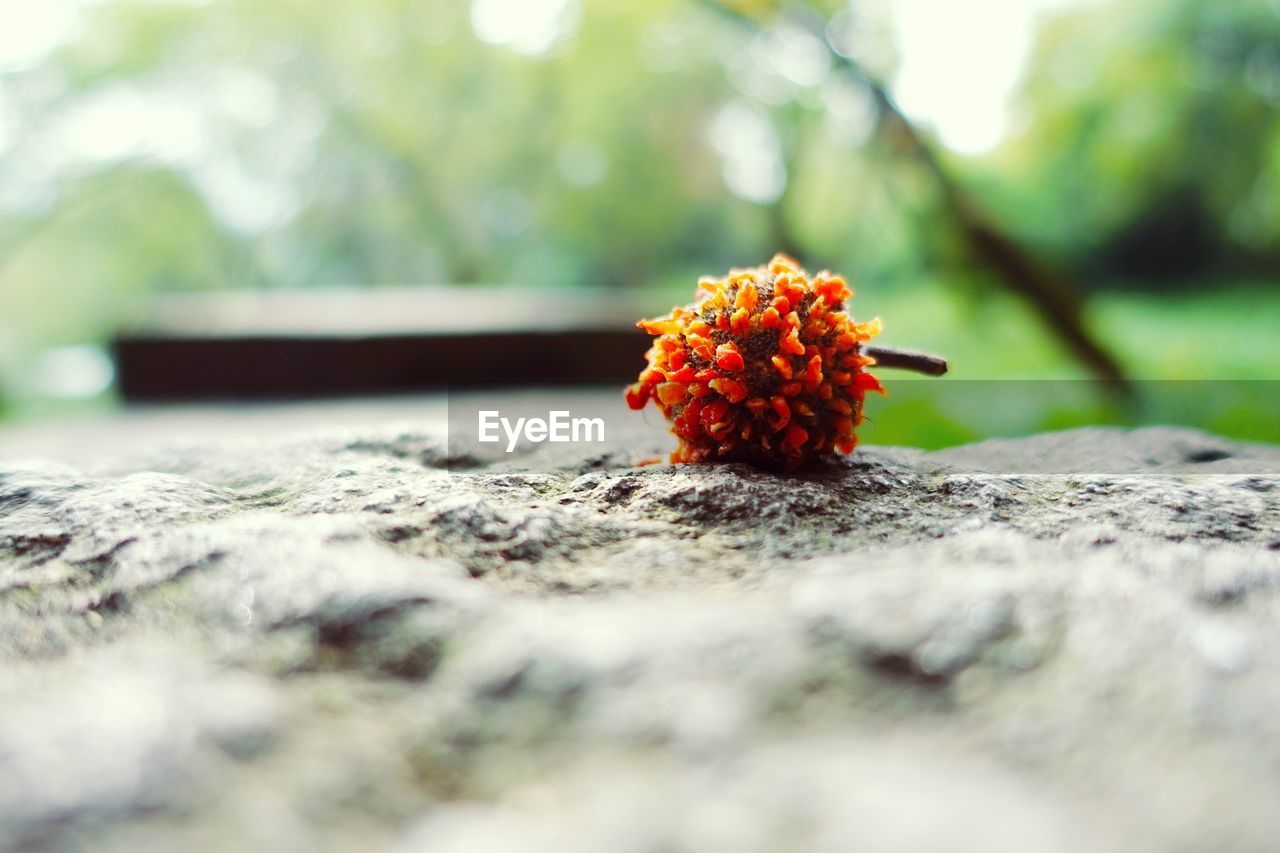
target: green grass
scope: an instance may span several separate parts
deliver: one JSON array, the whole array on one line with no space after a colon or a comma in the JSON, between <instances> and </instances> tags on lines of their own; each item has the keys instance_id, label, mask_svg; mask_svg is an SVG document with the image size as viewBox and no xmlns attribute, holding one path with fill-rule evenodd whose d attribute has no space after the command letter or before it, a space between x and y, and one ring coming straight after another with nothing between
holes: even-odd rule
<instances>
[{"instance_id":1,"label":"green grass","mask_svg":"<svg viewBox=\"0 0 1280 853\"><path fill-rule=\"evenodd\" d=\"M1094 333L1136 379L1280 379L1280 286L1241 284L1172 295L1123 292L1099 293L1088 304L1087 321ZM976 300L935 280L913 291L858 292L852 305L860 318L879 314L886 322L882 342L945 353L951 361L953 378L1083 378L1087 375L1030 309L1013 297L996 293Z\"/></svg>"},{"instance_id":2,"label":"green grass","mask_svg":"<svg viewBox=\"0 0 1280 853\"><path fill-rule=\"evenodd\" d=\"M1253 285L1219 286L1194 293L1166 295L1114 293L1101 295L1095 299L1095 326L1138 378L1280 380L1280 285L1259 283Z\"/></svg>"},{"instance_id":3,"label":"green grass","mask_svg":"<svg viewBox=\"0 0 1280 853\"><path fill-rule=\"evenodd\" d=\"M915 379L885 371L890 397L867 403L870 420L861 434L866 442L935 448L978 439L1097 424L1129 425L1170 424L1194 427L1245 440L1280 441L1280 289L1262 284L1223 286L1175 295L1122 292L1098 294L1089 305L1088 324L1137 382L1137 398L1119 402L1091 380L1024 304L1002 293L974 301L932 281L915 292L858 293L853 304L859 317L877 314L885 319L884 343L939 352L949 358L953 370L942 380Z\"/></svg>"}]
</instances>

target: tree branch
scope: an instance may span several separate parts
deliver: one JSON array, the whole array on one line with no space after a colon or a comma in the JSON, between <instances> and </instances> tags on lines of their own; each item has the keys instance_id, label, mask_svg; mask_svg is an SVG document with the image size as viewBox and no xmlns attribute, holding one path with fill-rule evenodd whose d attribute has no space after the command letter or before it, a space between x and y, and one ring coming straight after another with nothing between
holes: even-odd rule
<instances>
[{"instance_id":1,"label":"tree branch","mask_svg":"<svg viewBox=\"0 0 1280 853\"><path fill-rule=\"evenodd\" d=\"M1026 299L1051 329L1093 374L1129 396L1133 390L1117 360L1090 333L1083 322L1078 286L1048 268L1015 239L1001 230L954 178L909 118L901 111L885 84L852 58L833 49L826 37L826 21L813 11L792 5L788 7L788 17L816 37L826 48L832 60L866 88L878 108L879 131L919 163L933 177L949 215L955 220L964 238L977 257L994 271L1005 287ZM707 0L708 4L755 29L761 26L755 18L725 4L724 0Z\"/></svg>"},{"instance_id":2,"label":"tree branch","mask_svg":"<svg viewBox=\"0 0 1280 853\"><path fill-rule=\"evenodd\" d=\"M946 374L949 368L948 363L943 357L923 352L880 346L864 346L862 351L876 360L876 366L903 369L937 377Z\"/></svg>"}]
</instances>

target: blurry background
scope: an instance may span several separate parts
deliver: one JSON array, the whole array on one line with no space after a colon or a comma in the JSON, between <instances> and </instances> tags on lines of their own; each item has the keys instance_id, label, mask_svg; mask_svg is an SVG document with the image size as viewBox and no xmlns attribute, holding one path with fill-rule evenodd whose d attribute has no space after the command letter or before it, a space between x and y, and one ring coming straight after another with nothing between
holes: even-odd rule
<instances>
[{"instance_id":1,"label":"blurry background","mask_svg":"<svg viewBox=\"0 0 1280 853\"><path fill-rule=\"evenodd\" d=\"M430 283L491 287L495 314L523 288L602 290L657 314L690 297L697 275L763 262L776 250L846 273L855 285L854 314L885 318L884 342L945 352L957 378L1150 379L1145 404L1085 390L1068 406L1023 394L1018 428L1178 419L1244 438L1273 436L1278 414L1265 386L1280 367L1280 0L824 0L792 5L762 0L382 0L337 4L282 0L0 0L0 419L29 422L118 406L109 341L155 308L150 297L168 293L400 287ZM997 422L950 410L944 395L903 393L897 408L882 404L871 441L943 444L1001 431ZM1169 380L1220 380L1180 386L1176 413L1154 388Z\"/></svg>"}]
</instances>

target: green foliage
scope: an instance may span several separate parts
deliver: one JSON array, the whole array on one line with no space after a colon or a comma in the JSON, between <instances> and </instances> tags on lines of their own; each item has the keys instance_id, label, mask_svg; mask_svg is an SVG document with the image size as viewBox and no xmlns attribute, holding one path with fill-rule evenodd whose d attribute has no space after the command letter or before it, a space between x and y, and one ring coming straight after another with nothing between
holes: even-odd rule
<instances>
[{"instance_id":1,"label":"green foliage","mask_svg":"<svg viewBox=\"0 0 1280 853\"><path fill-rule=\"evenodd\" d=\"M1092 4L1045 25L1023 93L1021 110L1026 131L1008 145L994 168L1000 170L1006 216L1037 242L1081 270L1105 278L1190 279L1210 273L1280 268L1280 16L1274 3L1257 0L1206 3L1199 0L1133 0L1127 3Z\"/></svg>"}]
</instances>

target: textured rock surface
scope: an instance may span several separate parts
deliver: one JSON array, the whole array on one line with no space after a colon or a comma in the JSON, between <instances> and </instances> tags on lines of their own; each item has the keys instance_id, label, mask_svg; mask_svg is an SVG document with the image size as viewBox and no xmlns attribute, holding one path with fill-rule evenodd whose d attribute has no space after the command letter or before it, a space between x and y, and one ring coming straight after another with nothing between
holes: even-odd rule
<instances>
[{"instance_id":1,"label":"textured rock surface","mask_svg":"<svg viewBox=\"0 0 1280 853\"><path fill-rule=\"evenodd\" d=\"M0 461L0 845L69 849L486 850L1272 850L1280 824L1280 451L1177 430L1079 431L933 453L865 447L849 462L786 478L741 467L633 466L654 448L626 439L592 455L542 452L466 467L450 466L441 436L413 424L270 439L191 442L79 466Z\"/></svg>"}]
</instances>

